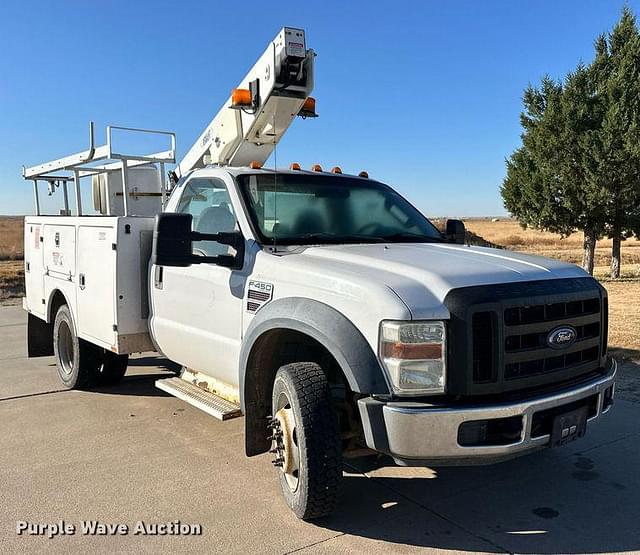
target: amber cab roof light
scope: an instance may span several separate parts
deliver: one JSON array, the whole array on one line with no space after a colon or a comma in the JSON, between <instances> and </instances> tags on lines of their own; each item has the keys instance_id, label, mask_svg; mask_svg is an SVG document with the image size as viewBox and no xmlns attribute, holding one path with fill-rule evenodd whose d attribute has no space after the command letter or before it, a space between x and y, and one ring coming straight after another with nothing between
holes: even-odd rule
<instances>
[{"instance_id":1,"label":"amber cab roof light","mask_svg":"<svg viewBox=\"0 0 640 555\"><path fill-rule=\"evenodd\" d=\"M319 164L314 164L311 169L312 171L317 172L321 172L323 171L321 165Z\"/></svg>"},{"instance_id":2,"label":"amber cab roof light","mask_svg":"<svg viewBox=\"0 0 640 555\"><path fill-rule=\"evenodd\" d=\"M291 163L289 169L292 170L301 170L301 168L300 164L293 162L295 163Z\"/></svg>"},{"instance_id":3,"label":"amber cab roof light","mask_svg":"<svg viewBox=\"0 0 640 555\"><path fill-rule=\"evenodd\" d=\"M252 107L252 97L251 93L249 89L241 89L233 89L231 98L232 102L232 107Z\"/></svg>"},{"instance_id":4,"label":"amber cab roof light","mask_svg":"<svg viewBox=\"0 0 640 555\"><path fill-rule=\"evenodd\" d=\"M304 102L298 114L300 116L304 118L310 117L314 118L319 116L316 112L316 102L315 98L311 97L307 97Z\"/></svg>"},{"instance_id":5,"label":"amber cab roof light","mask_svg":"<svg viewBox=\"0 0 640 555\"><path fill-rule=\"evenodd\" d=\"M249 166L252 169L261 169L263 164L255 160L251 162Z\"/></svg>"},{"instance_id":6,"label":"amber cab roof light","mask_svg":"<svg viewBox=\"0 0 640 555\"><path fill-rule=\"evenodd\" d=\"M369 177L368 172L363 170L357 175L362 178L367 178Z\"/></svg>"},{"instance_id":7,"label":"amber cab roof light","mask_svg":"<svg viewBox=\"0 0 640 555\"><path fill-rule=\"evenodd\" d=\"M331 172L335 174L342 174L342 171L340 167L338 166L336 166L332 168Z\"/></svg>"}]
</instances>

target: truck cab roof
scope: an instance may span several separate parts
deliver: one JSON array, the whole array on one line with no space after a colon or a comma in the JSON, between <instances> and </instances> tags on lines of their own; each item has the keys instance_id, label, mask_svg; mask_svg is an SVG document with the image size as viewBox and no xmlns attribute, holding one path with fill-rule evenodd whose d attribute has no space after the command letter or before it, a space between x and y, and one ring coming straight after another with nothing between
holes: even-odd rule
<instances>
[{"instance_id":1,"label":"truck cab roof","mask_svg":"<svg viewBox=\"0 0 640 555\"><path fill-rule=\"evenodd\" d=\"M281 175L306 175L310 176L325 175L333 176L339 178L353 178L365 180L369 180L371 178L353 174L349 174L340 172L307 170L301 169L295 169L269 168L265 167L257 168L252 168L248 166L234 167L211 164L194 172L198 171L216 169L225 171L234 176L246 174Z\"/></svg>"}]
</instances>

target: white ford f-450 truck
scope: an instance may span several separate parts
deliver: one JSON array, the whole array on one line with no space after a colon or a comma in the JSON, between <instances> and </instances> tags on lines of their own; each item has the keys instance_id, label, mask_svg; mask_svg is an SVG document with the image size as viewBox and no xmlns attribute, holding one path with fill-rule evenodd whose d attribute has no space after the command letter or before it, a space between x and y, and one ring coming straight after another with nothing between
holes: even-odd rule
<instances>
[{"instance_id":1,"label":"white ford f-450 truck","mask_svg":"<svg viewBox=\"0 0 640 555\"><path fill-rule=\"evenodd\" d=\"M298 517L309 519L329 514L337 502L343 458L374 452L388 454L400 465L459 465L496 462L577 439L612 405L616 364L607 357L607 295L597 281L574 265L538 257L465 244L464 224L451 219L442 233L394 189L365 175L344 175L340 169L303 171L294 163L289 171L262 167L296 115L316 116L312 97L314 51L307 50L303 30L284 27L165 183L165 165L175 161L175 137L170 133L109 127L106 144L96 147L91 130L88 150L22 171L35 188L36 216L25 218L25 269L29 356L55 355L60 379L70 389L117 383L125 373L129 354L156 350L182 368L180 376L157 381L158 387L222 419L244 415L247 456L270 452L286 501ZM171 143L153 154L127 154L117 147L117 134L147 133ZM44 181L52 194L63 192L64 208L55 216L41 215L39 187ZM82 212L81 178L92 178L94 214Z\"/></svg>"}]
</instances>

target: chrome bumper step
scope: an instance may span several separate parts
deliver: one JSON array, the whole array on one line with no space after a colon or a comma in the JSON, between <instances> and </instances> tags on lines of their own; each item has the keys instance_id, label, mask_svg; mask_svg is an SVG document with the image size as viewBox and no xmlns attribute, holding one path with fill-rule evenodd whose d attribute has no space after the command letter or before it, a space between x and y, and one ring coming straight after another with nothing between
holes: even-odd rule
<instances>
[{"instance_id":1,"label":"chrome bumper step","mask_svg":"<svg viewBox=\"0 0 640 555\"><path fill-rule=\"evenodd\" d=\"M156 380L155 386L160 389L223 421L233 418L241 416L240 406L205 390L178 377L169 378Z\"/></svg>"}]
</instances>

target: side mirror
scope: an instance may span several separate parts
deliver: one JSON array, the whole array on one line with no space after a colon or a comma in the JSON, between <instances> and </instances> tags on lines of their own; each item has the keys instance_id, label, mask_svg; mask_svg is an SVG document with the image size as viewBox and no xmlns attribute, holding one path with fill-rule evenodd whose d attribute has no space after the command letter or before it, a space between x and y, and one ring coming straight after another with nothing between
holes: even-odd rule
<instances>
[{"instance_id":1,"label":"side mirror","mask_svg":"<svg viewBox=\"0 0 640 555\"><path fill-rule=\"evenodd\" d=\"M445 235L447 239L454 243L459 244L465 244L466 231L464 223L460 220L453 219L449 219L446 223L446 228Z\"/></svg>"},{"instance_id":2,"label":"side mirror","mask_svg":"<svg viewBox=\"0 0 640 555\"><path fill-rule=\"evenodd\" d=\"M244 259L244 239L240 231L206 234L192 231L192 215L181 213L161 213L156 216L153 239L152 254L152 263L159 266L180 267L187 267L193 264L204 263L211 263L234 269L241 269ZM214 241L231 246L236 250L236 255L222 255L209 257L193 255L192 241Z\"/></svg>"}]
</instances>

